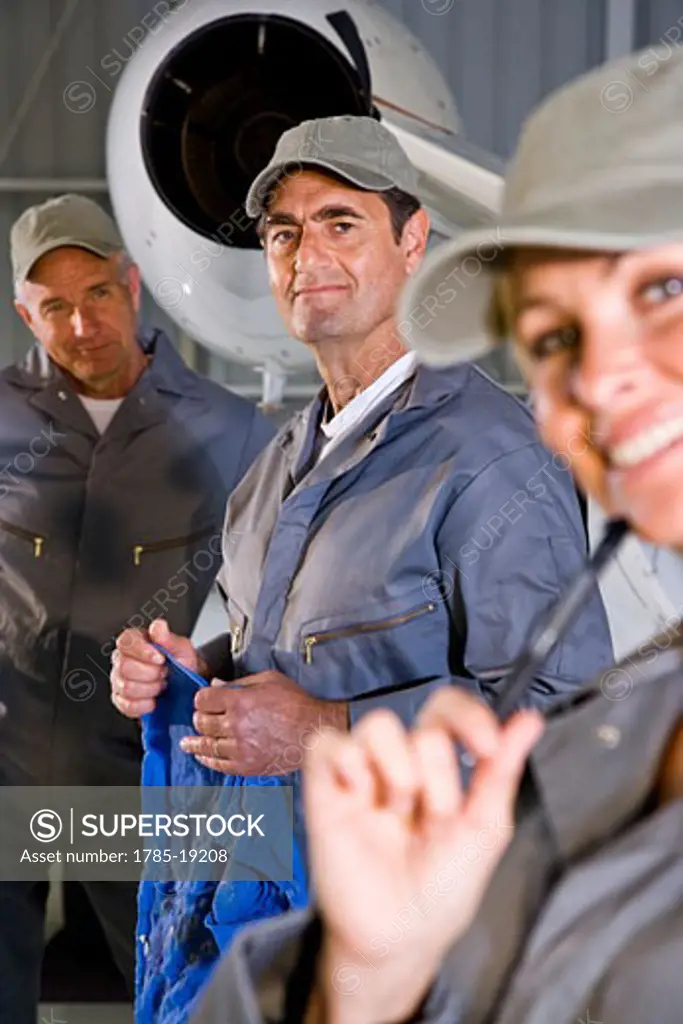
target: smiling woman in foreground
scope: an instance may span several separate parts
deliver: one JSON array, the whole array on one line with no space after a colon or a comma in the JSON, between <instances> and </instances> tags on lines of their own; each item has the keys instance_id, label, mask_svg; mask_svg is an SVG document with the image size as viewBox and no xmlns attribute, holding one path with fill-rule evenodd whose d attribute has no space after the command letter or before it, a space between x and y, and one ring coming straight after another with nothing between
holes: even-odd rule
<instances>
[{"instance_id":1,"label":"smiling woman in foreground","mask_svg":"<svg viewBox=\"0 0 683 1024\"><path fill-rule=\"evenodd\" d=\"M683 996L683 639L674 626L549 719L532 753L517 799L513 841L510 810L526 752L542 732L535 716L520 714L501 729L488 710L461 692L439 692L409 734L388 714L367 717L351 736L322 738L308 758L308 815L318 914L293 915L245 934L213 979L197 1022L295 1020L383 1024L419 1021L448 1024L576 1024L580 1022L680 1024ZM529 119L509 174L496 257L485 251L490 232L469 235L431 255L406 297L406 309L434 308L439 285L470 256L482 261L454 308L441 307L416 345L428 360L439 363L480 355L486 326L512 336L531 387L541 435L557 452L575 452L572 468L581 487L648 540L683 550L683 52L665 48L606 65L553 95ZM479 761L466 798L459 791L452 738L469 747Z\"/></svg>"}]
</instances>

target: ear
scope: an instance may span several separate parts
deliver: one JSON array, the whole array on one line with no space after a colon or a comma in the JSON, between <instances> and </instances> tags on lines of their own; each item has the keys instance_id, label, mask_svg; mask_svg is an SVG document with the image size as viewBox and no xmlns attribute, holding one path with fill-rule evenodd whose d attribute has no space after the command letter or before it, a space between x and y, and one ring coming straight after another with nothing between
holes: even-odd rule
<instances>
[{"instance_id":1,"label":"ear","mask_svg":"<svg viewBox=\"0 0 683 1024\"><path fill-rule=\"evenodd\" d=\"M127 281L134 310L137 314L140 308L141 294L141 276L138 264L130 263L127 269Z\"/></svg>"},{"instance_id":2,"label":"ear","mask_svg":"<svg viewBox=\"0 0 683 1024\"><path fill-rule=\"evenodd\" d=\"M423 260L426 250L430 229L430 221L428 213L424 208L419 208L409 219L405 224L401 241L405 259L406 274L412 275Z\"/></svg>"},{"instance_id":3,"label":"ear","mask_svg":"<svg viewBox=\"0 0 683 1024\"><path fill-rule=\"evenodd\" d=\"M32 318L28 307L17 299L14 302L14 308L28 328L33 332L34 330L32 322Z\"/></svg>"}]
</instances>

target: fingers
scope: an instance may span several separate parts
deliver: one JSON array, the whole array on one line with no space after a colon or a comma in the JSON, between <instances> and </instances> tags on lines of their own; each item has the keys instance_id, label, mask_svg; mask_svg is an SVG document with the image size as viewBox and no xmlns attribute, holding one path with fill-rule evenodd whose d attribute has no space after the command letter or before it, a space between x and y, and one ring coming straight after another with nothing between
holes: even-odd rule
<instances>
[{"instance_id":1,"label":"fingers","mask_svg":"<svg viewBox=\"0 0 683 1024\"><path fill-rule=\"evenodd\" d=\"M112 661L113 666L110 676L110 680L113 694L128 699L153 699L166 687L166 668L157 671L157 677L148 681L141 681L124 676L119 662Z\"/></svg>"},{"instance_id":2,"label":"fingers","mask_svg":"<svg viewBox=\"0 0 683 1024\"><path fill-rule=\"evenodd\" d=\"M192 644L188 638L172 633L165 619L156 619L149 625L149 635L152 640L164 648L170 654L187 667L196 669L196 653Z\"/></svg>"},{"instance_id":3,"label":"fingers","mask_svg":"<svg viewBox=\"0 0 683 1024\"><path fill-rule=\"evenodd\" d=\"M223 774L230 775L245 775L249 774L243 770L241 766L234 762L224 759L219 759L198 757L195 759L205 767Z\"/></svg>"},{"instance_id":4,"label":"fingers","mask_svg":"<svg viewBox=\"0 0 683 1024\"><path fill-rule=\"evenodd\" d=\"M225 713L205 713L195 712L192 721L193 726L197 733L210 737L227 737L231 735L230 724L230 717Z\"/></svg>"},{"instance_id":5,"label":"fingers","mask_svg":"<svg viewBox=\"0 0 683 1024\"><path fill-rule=\"evenodd\" d=\"M493 711L478 698L454 686L445 686L435 692L426 703L418 716L417 725L422 728L443 730L453 741L461 743L477 758L490 757L497 750L501 729L500 724Z\"/></svg>"},{"instance_id":6,"label":"fingers","mask_svg":"<svg viewBox=\"0 0 683 1024\"><path fill-rule=\"evenodd\" d=\"M111 701L121 713L130 718L138 718L154 710L158 693L165 685L165 679L161 680L156 684L128 682L122 677L119 668L119 664L113 656L112 662L114 666L110 675L111 687Z\"/></svg>"},{"instance_id":7,"label":"fingers","mask_svg":"<svg viewBox=\"0 0 683 1024\"><path fill-rule=\"evenodd\" d=\"M344 793L352 799L369 803L375 790L375 783L371 766L361 745L357 743L355 735L343 734L335 730L321 729L317 737L317 742L305 752L303 772L303 786L306 816L312 827L317 827L328 818L330 792Z\"/></svg>"},{"instance_id":8,"label":"fingers","mask_svg":"<svg viewBox=\"0 0 683 1024\"><path fill-rule=\"evenodd\" d=\"M227 710L234 694L240 690L241 686L227 683L221 680L212 680L211 686L200 689L196 692L194 699L194 705L198 712L203 713L203 717L209 718L224 714Z\"/></svg>"},{"instance_id":9,"label":"fingers","mask_svg":"<svg viewBox=\"0 0 683 1024\"><path fill-rule=\"evenodd\" d=\"M157 696L165 686L167 672L163 657L139 630L128 629L119 636L112 657L112 669L110 674L111 692L111 700L118 710L127 717L138 718L154 709Z\"/></svg>"},{"instance_id":10,"label":"fingers","mask_svg":"<svg viewBox=\"0 0 683 1024\"><path fill-rule=\"evenodd\" d=\"M165 677L168 672L162 658L162 663L140 660L123 654L117 648L112 655L112 671L117 673L129 683L137 683L148 684L157 683Z\"/></svg>"},{"instance_id":11,"label":"fingers","mask_svg":"<svg viewBox=\"0 0 683 1024\"><path fill-rule=\"evenodd\" d=\"M477 820L512 822L514 803L522 772L529 753L543 730L543 718L535 712L519 712L503 729L492 713L474 697L446 688L433 698L421 716L420 726L407 733L396 716L387 710L374 712L364 717L350 735L324 731L306 759L304 774L309 804L322 806L331 786L359 795L366 800L406 811L416 807L423 821L438 828L440 821L448 828L461 809L473 827ZM478 757L478 767L472 782L465 807L454 740L464 743Z\"/></svg>"},{"instance_id":12,"label":"fingers","mask_svg":"<svg viewBox=\"0 0 683 1024\"><path fill-rule=\"evenodd\" d=\"M154 646L143 632L137 629L126 629L118 637L116 643L116 649L125 659L149 665L164 665L164 657Z\"/></svg>"},{"instance_id":13,"label":"fingers","mask_svg":"<svg viewBox=\"0 0 683 1024\"><path fill-rule=\"evenodd\" d=\"M116 696L112 701L119 711L128 718L135 719L139 719L144 715L154 711L156 704L156 700L130 700Z\"/></svg>"},{"instance_id":14,"label":"fingers","mask_svg":"<svg viewBox=\"0 0 683 1024\"><path fill-rule=\"evenodd\" d=\"M412 811L419 783L414 762L413 747L409 736L396 714L382 708L363 717L354 730L356 740L362 747L373 770L376 786L376 800L400 813L408 813Z\"/></svg>"},{"instance_id":15,"label":"fingers","mask_svg":"<svg viewBox=\"0 0 683 1024\"><path fill-rule=\"evenodd\" d=\"M285 678L280 673L270 670L247 676L243 676L236 680L228 681L215 678L211 679L209 687L202 688L195 696L195 706L199 711L218 714L224 713L231 698L225 696L225 690L234 693L247 691L252 688L257 688L266 684L275 682L279 683Z\"/></svg>"},{"instance_id":16,"label":"fingers","mask_svg":"<svg viewBox=\"0 0 683 1024\"><path fill-rule=\"evenodd\" d=\"M307 752L304 772L310 800L314 808L320 805L323 816L325 795L332 786L338 791L345 790L354 798L390 807L400 813L408 813L414 806L416 782L411 746L406 732L398 718L387 710L377 710L365 716L350 735L322 729L314 747Z\"/></svg>"},{"instance_id":17,"label":"fingers","mask_svg":"<svg viewBox=\"0 0 683 1024\"><path fill-rule=\"evenodd\" d=\"M419 780L419 811L422 819L429 821L438 827L440 822L449 823L462 804L462 791L460 781L460 771L453 742L444 731L420 728L412 734L414 761Z\"/></svg>"},{"instance_id":18,"label":"fingers","mask_svg":"<svg viewBox=\"0 0 683 1024\"><path fill-rule=\"evenodd\" d=\"M224 774L239 775L264 775L264 771L257 765L240 760L238 746L231 737L186 736L181 739L179 745L184 752L192 756L205 767Z\"/></svg>"},{"instance_id":19,"label":"fingers","mask_svg":"<svg viewBox=\"0 0 683 1024\"><path fill-rule=\"evenodd\" d=\"M502 731L500 744L495 757L481 761L472 779L467 799L466 812L471 825L475 827L478 823L495 819L503 826L512 825L514 814L514 805L520 781L528 756L543 732L544 720L537 711L520 711L511 718Z\"/></svg>"},{"instance_id":20,"label":"fingers","mask_svg":"<svg viewBox=\"0 0 683 1024\"><path fill-rule=\"evenodd\" d=\"M194 736L185 736L180 741L179 745L182 750L199 758L218 760L220 759L233 760L235 752L235 742L226 737Z\"/></svg>"}]
</instances>

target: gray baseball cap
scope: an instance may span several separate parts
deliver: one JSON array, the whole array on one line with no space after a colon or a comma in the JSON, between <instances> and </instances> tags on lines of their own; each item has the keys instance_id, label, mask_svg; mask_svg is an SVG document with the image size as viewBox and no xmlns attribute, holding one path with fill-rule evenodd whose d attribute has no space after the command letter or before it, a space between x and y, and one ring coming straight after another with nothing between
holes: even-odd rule
<instances>
[{"instance_id":1,"label":"gray baseball cap","mask_svg":"<svg viewBox=\"0 0 683 1024\"><path fill-rule=\"evenodd\" d=\"M528 118L506 177L502 212L496 225L469 232L431 252L403 294L399 310L406 341L428 363L439 365L480 357L504 334L503 318L494 300L494 278L512 249L522 246L625 252L683 240L683 50L661 45L608 63L554 92Z\"/></svg>"},{"instance_id":2,"label":"gray baseball cap","mask_svg":"<svg viewBox=\"0 0 683 1024\"><path fill-rule=\"evenodd\" d=\"M105 258L123 248L123 242L111 217L93 201L84 196L73 194L65 194L29 208L22 213L12 226L10 234L11 260L15 285L23 282L38 259L50 251L63 246L77 246Z\"/></svg>"},{"instance_id":3,"label":"gray baseball cap","mask_svg":"<svg viewBox=\"0 0 683 1024\"><path fill-rule=\"evenodd\" d=\"M282 133L270 162L257 176L250 187L245 206L248 215L254 219L265 212L274 188L296 171L311 167L329 171L339 176L353 186L368 191L382 192L395 187L416 197L418 190L418 174L395 137L383 124L370 116L336 116L306 121Z\"/></svg>"}]
</instances>

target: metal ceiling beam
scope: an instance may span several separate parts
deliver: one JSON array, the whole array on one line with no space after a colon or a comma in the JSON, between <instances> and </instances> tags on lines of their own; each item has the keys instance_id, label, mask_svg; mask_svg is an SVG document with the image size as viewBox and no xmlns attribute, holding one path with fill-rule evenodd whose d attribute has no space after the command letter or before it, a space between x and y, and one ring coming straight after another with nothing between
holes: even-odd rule
<instances>
[{"instance_id":1,"label":"metal ceiling beam","mask_svg":"<svg viewBox=\"0 0 683 1024\"><path fill-rule=\"evenodd\" d=\"M108 189L106 179L90 178L25 177L6 177L0 179L0 192L40 192L47 191L107 193Z\"/></svg>"},{"instance_id":2,"label":"metal ceiling beam","mask_svg":"<svg viewBox=\"0 0 683 1024\"><path fill-rule=\"evenodd\" d=\"M638 0L605 0L605 60L610 60L632 53L636 48L636 33Z\"/></svg>"}]
</instances>

